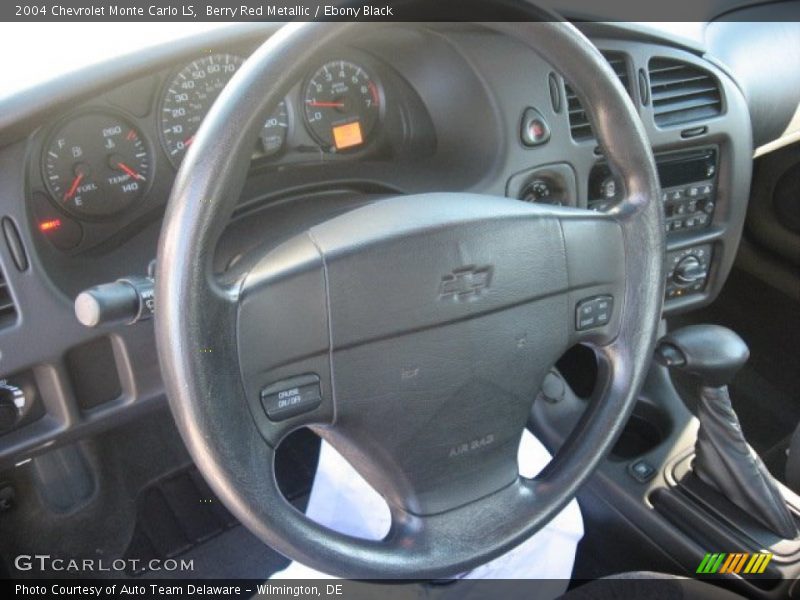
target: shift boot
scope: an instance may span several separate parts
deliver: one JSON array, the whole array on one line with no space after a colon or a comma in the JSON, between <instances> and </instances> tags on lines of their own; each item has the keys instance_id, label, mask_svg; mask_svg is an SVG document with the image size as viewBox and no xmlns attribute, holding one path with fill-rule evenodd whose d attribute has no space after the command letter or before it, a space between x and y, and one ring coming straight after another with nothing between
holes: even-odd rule
<instances>
[{"instance_id":1,"label":"shift boot","mask_svg":"<svg viewBox=\"0 0 800 600\"><path fill-rule=\"evenodd\" d=\"M684 327L660 339L656 349L656 359L665 366L690 373L699 380L700 388L697 415L700 425L696 446L696 456L693 467L697 476L776 534L791 540L797 536L796 524L775 481L759 457L746 442L737 416L732 407L727 385L749 356L749 352L743 340L729 329L711 325Z\"/></svg>"}]
</instances>

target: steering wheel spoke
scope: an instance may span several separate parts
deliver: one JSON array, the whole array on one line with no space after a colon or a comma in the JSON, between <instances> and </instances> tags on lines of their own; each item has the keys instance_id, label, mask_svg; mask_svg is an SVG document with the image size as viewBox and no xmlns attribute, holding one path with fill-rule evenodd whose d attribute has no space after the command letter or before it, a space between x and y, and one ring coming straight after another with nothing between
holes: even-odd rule
<instances>
[{"instance_id":1,"label":"steering wheel spoke","mask_svg":"<svg viewBox=\"0 0 800 600\"><path fill-rule=\"evenodd\" d=\"M582 342L603 346L613 340L618 333L625 295L626 277L626 253L622 228L616 217L608 214L580 210L562 217L561 221L565 242L569 282L570 332L570 345Z\"/></svg>"},{"instance_id":2,"label":"steering wheel spoke","mask_svg":"<svg viewBox=\"0 0 800 600\"><path fill-rule=\"evenodd\" d=\"M239 362L246 396L254 419L264 438L274 447L289 432L304 425L330 423L333 419L333 394L331 384L329 352L330 348L326 285L322 257L308 234L294 238L264 256L245 277L241 288L237 319Z\"/></svg>"}]
</instances>

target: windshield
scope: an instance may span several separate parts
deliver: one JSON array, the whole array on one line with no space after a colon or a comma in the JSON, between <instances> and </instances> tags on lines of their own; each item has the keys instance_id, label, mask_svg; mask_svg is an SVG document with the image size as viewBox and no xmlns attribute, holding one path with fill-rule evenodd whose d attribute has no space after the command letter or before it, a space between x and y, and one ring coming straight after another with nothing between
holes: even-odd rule
<instances>
[{"instance_id":1,"label":"windshield","mask_svg":"<svg viewBox=\"0 0 800 600\"><path fill-rule=\"evenodd\" d=\"M0 99L4 98L67 73L145 48L197 35L210 30L234 26L230 23L73 23L45 23L22 22L0 24L0 55L17 58L5 62L3 78L0 82ZM695 22L641 22L637 24L697 42L701 41L705 23ZM52 52L53 45L41 40L57 40L64 37L67 28L69 41L60 45L57 52Z\"/></svg>"},{"instance_id":2,"label":"windshield","mask_svg":"<svg viewBox=\"0 0 800 600\"><path fill-rule=\"evenodd\" d=\"M0 82L0 99L67 73L145 48L197 35L210 30L231 27L230 23L42 23L27 22L10 23L0 23L0 51L3 56L16 58L5 61L3 78ZM54 41L65 37L69 39L58 45L58 51L53 51Z\"/></svg>"}]
</instances>

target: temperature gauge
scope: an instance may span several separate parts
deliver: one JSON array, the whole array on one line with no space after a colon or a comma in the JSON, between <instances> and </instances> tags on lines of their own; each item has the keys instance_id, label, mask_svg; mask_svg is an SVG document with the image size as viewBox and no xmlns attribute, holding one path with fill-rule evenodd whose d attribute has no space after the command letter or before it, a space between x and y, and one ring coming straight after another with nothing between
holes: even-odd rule
<instances>
[{"instance_id":1,"label":"temperature gauge","mask_svg":"<svg viewBox=\"0 0 800 600\"><path fill-rule=\"evenodd\" d=\"M68 121L55 131L46 147L43 162L44 179L49 192L56 202L70 212L83 217L102 217L112 215L126 208L143 194L150 178L152 164L149 153L140 133L135 127L118 117L107 114L85 114Z\"/></svg>"}]
</instances>

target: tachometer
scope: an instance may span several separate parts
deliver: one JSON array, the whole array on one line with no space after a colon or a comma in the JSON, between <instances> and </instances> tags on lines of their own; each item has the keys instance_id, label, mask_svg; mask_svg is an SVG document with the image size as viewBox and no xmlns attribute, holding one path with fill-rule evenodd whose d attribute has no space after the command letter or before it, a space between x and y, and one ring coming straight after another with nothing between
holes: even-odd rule
<instances>
[{"instance_id":1,"label":"tachometer","mask_svg":"<svg viewBox=\"0 0 800 600\"><path fill-rule=\"evenodd\" d=\"M101 217L113 214L127 207L144 192L150 177L152 164L147 146L138 130L120 117L103 113L80 115L63 124L51 135L43 157L43 167L46 186L55 201L69 211L85 217Z\"/></svg>"},{"instance_id":2,"label":"tachometer","mask_svg":"<svg viewBox=\"0 0 800 600\"><path fill-rule=\"evenodd\" d=\"M344 150L358 147L365 144L379 121L382 97L380 86L364 67L345 60L337 60L326 63L313 74L306 85L304 99L306 122L311 133L322 146L331 150Z\"/></svg>"}]
</instances>

